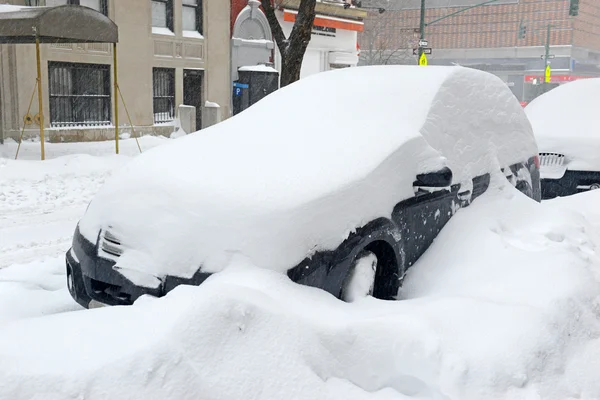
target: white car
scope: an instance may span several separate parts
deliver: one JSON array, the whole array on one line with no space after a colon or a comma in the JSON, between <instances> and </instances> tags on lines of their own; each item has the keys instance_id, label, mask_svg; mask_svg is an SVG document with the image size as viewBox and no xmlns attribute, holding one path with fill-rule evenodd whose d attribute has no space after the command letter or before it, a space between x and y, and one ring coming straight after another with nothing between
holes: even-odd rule
<instances>
[{"instance_id":1,"label":"white car","mask_svg":"<svg viewBox=\"0 0 600 400\"><path fill-rule=\"evenodd\" d=\"M495 176L506 177L529 196L539 200L537 149L531 127L518 101L500 79L488 73L460 67L431 67L388 66L353 68L317 74L282 88L233 118L140 155L119 171L101 188L77 226L71 249L66 254L68 288L82 306L130 304L143 294L162 296L180 284L197 284L232 264L246 263L287 273L293 281L317 287L348 301L370 294L383 299L395 298L405 272L426 250L450 217L486 191Z\"/></svg>"},{"instance_id":2,"label":"white car","mask_svg":"<svg viewBox=\"0 0 600 400\"><path fill-rule=\"evenodd\" d=\"M571 82L558 87L538 97L524 109L532 125L540 150L540 166L542 193L544 199L575 194L579 192L600 188L600 77Z\"/></svg>"}]
</instances>

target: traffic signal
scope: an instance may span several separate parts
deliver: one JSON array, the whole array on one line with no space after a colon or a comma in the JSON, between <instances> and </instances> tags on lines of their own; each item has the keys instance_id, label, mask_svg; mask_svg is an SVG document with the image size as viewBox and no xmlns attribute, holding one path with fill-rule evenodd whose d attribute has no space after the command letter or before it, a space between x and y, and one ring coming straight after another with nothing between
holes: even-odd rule
<instances>
[{"instance_id":1,"label":"traffic signal","mask_svg":"<svg viewBox=\"0 0 600 400\"><path fill-rule=\"evenodd\" d=\"M519 30L518 35L519 39L521 39L525 38L527 29L526 25L522 24L524 23L522 21L519 26Z\"/></svg>"},{"instance_id":2,"label":"traffic signal","mask_svg":"<svg viewBox=\"0 0 600 400\"><path fill-rule=\"evenodd\" d=\"M579 0L570 0L569 13L570 16L577 16L579 13Z\"/></svg>"}]
</instances>

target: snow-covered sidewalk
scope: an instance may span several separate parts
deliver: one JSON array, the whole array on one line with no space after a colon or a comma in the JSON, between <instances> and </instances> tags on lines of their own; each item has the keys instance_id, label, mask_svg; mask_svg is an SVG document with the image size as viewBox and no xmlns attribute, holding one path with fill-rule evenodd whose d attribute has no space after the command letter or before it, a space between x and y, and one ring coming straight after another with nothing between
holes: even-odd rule
<instances>
[{"instance_id":1,"label":"snow-covered sidewalk","mask_svg":"<svg viewBox=\"0 0 600 400\"><path fill-rule=\"evenodd\" d=\"M73 227L96 189L113 170L126 161L127 157L70 155L43 163L0 159L0 236L0 327L0 398L12 399L270 399L493 399L600 399L600 200L600 191L537 204L508 186L497 195L487 194L457 213L419 262L410 270L401 293L403 301L385 302L370 298L348 305L321 291L291 283L283 274L253 268L242 261L198 287L180 287L162 299L143 298L133 306L79 311L65 289L63 252L68 248Z\"/></svg>"}]
</instances>

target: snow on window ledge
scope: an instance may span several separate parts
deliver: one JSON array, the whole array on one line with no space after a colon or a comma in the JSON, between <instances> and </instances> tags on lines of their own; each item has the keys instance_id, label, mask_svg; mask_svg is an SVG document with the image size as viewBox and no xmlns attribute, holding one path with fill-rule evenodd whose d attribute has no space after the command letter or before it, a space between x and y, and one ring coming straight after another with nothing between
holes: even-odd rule
<instances>
[{"instance_id":1,"label":"snow on window ledge","mask_svg":"<svg viewBox=\"0 0 600 400\"><path fill-rule=\"evenodd\" d=\"M192 38L203 39L204 38L202 34L201 34L197 31L183 30L182 35L184 37L188 38Z\"/></svg>"},{"instance_id":2,"label":"snow on window ledge","mask_svg":"<svg viewBox=\"0 0 600 400\"><path fill-rule=\"evenodd\" d=\"M170 29L163 27L154 27L153 25L152 30L152 34L164 35L171 36L175 36L175 35Z\"/></svg>"}]
</instances>

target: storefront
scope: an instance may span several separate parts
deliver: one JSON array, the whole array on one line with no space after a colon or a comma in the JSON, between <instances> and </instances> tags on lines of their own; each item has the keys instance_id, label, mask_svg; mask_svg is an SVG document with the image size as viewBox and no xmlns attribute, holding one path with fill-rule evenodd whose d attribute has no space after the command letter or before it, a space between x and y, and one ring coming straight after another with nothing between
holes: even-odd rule
<instances>
[{"instance_id":1,"label":"storefront","mask_svg":"<svg viewBox=\"0 0 600 400\"><path fill-rule=\"evenodd\" d=\"M357 66L359 58L357 46L357 33L363 31L364 25L361 20L318 14L314 22L311 40L304 56L301 72L301 78L320 72L341 68ZM297 11L290 9L278 10L277 16L285 34L288 38L296 19ZM280 58L277 52L275 62L276 69L280 70ZM339 10L344 9L340 5Z\"/></svg>"}]
</instances>

